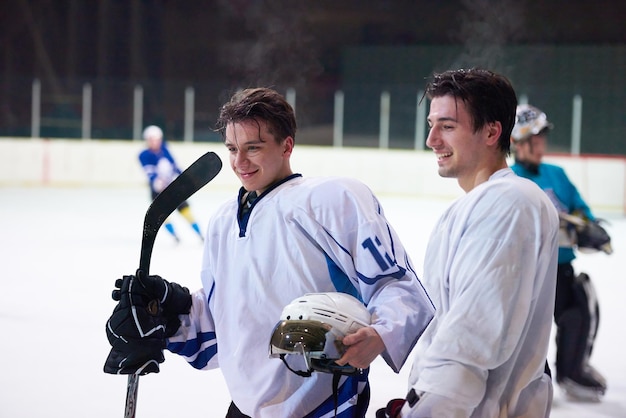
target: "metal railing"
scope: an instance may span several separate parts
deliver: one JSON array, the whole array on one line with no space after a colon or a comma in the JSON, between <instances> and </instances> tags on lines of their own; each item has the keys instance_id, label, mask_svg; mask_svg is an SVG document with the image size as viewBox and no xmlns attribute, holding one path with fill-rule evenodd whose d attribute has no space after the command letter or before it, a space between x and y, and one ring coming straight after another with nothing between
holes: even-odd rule
<instances>
[{"instance_id":1,"label":"metal railing","mask_svg":"<svg viewBox=\"0 0 626 418\"><path fill-rule=\"evenodd\" d=\"M115 86L86 82L66 88L63 94L51 94L37 78L31 84L29 137L61 137L88 140L95 138L140 140L143 128L148 124L162 125L169 139L185 141L216 141L220 138L209 128L218 111L221 97L226 97L216 85L209 88L180 85L165 87L139 84ZM399 92L407 93L400 87L379 90L373 86L349 86L344 89L331 90L326 95L310 97L310 92L298 92L295 88L285 87L282 91L295 110L298 99L299 136L305 136L304 143L334 146L362 146L383 148L424 149L427 132L426 118L429 102L423 98L423 91L415 91L412 99L398 100ZM572 98L561 97L561 101L569 100L571 112L559 109L570 120L561 120L556 131L557 141L550 140L553 150L579 155L583 144L583 97L576 93ZM9 132L3 132L0 125L0 136L27 136ZM529 102L528 96L524 93L519 95L520 104ZM308 116L313 109L314 117ZM101 100L95 100L98 94Z\"/></svg>"}]
</instances>

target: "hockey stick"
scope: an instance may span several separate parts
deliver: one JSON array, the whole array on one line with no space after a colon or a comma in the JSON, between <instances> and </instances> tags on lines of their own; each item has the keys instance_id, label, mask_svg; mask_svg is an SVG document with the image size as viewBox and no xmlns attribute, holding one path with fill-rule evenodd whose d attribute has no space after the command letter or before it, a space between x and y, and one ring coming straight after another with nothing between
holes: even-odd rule
<instances>
[{"instance_id":1,"label":"hockey stick","mask_svg":"<svg viewBox=\"0 0 626 418\"><path fill-rule=\"evenodd\" d=\"M208 152L202 156L184 171L153 200L148 209L144 219L139 268L148 277L152 252L158 230L166 219L177 207L210 181L220 172L222 165L220 158L213 152ZM124 418L135 418L139 378L139 374L130 374L128 378L125 411Z\"/></svg>"}]
</instances>

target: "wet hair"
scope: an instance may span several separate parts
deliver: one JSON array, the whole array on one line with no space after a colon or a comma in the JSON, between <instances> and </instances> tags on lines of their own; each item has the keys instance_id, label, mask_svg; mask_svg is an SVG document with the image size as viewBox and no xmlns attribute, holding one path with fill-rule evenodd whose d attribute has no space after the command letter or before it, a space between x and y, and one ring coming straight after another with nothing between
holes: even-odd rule
<instances>
[{"instance_id":1,"label":"wet hair","mask_svg":"<svg viewBox=\"0 0 626 418\"><path fill-rule=\"evenodd\" d=\"M232 96L230 100L221 107L215 130L220 133L225 140L225 131L228 124L246 121L265 121L270 132L278 143L290 135L295 140L295 136L297 128L295 116L292 106L287 102L285 98L274 90L269 88L249 88L237 92Z\"/></svg>"},{"instance_id":2,"label":"wet hair","mask_svg":"<svg viewBox=\"0 0 626 418\"><path fill-rule=\"evenodd\" d=\"M488 70L475 68L469 69L450 70L442 73L435 73L427 85L424 95L430 99L449 95L464 102L472 119L474 132L476 132L489 123L499 121L503 127L498 142L499 149L506 155L510 155L510 136L515 123L517 102L516 94L509 80L503 76Z\"/></svg>"}]
</instances>

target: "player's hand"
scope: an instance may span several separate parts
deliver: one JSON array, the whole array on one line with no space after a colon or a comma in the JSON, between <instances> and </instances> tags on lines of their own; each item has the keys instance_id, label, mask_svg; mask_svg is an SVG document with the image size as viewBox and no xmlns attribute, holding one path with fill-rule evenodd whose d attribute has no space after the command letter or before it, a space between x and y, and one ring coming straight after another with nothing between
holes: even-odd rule
<instances>
[{"instance_id":1,"label":"player's hand","mask_svg":"<svg viewBox=\"0 0 626 418\"><path fill-rule=\"evenodd\" d=\"M354 333L347 335L342 342L348 348L344 354L336 363L342 366L349 364L354 367L362 369L369 367L376 357L386 349L382 339L373 327L363 327Z\"/></svg>"},{"instance_id":2,"label":"player's hand","mask_svg":"<svg viewBox=\"0 0 626 418\"><path fill-rule=\"evenodd\" d=\"M122 326L121 335L134 338L154 335L158 336L162 330L165 337L173 336L180 324L177 315L189 313L192 301L189 290L176 283L171 283L157 275L146 276L140 269L135 276L129 275L117 280L111 297L118 303L109 322L117 326ZM125 318L132 319L124 322Z\"/></svg>"},{"instance_id":3,"label":"player's hand","mask_svg":"<svg viewBox=\"0 0 626 418\"><path fill-rule=\"evenodd\" d=\"M131 338L131 339L120 340L114 344L105 362L104 369L104 373L115 374L135 374L144 375L150 373L159 373L159 363L165 362L163 351L165 347L165 339L154 338L140 339Z\"/></svg>"},{"instance_id":4,"label":"player's hand","mask_svg":"<svg viewBox=\"0 0 626 418\"><path fill-rule=\"evenodd\" d=\"M191 297L188 290L175 283L170 283L158 276L146 276L139 270L136 276L129 275L117 280L112 296L118 303L106 325L106 333L112 349L105 363L104 372L113 374L148 373L160 371L158 364L164 361L163 352L166 338L174 334L181 324L178 315L188 313L191 306Z\"/></svg>"}]
</instances>

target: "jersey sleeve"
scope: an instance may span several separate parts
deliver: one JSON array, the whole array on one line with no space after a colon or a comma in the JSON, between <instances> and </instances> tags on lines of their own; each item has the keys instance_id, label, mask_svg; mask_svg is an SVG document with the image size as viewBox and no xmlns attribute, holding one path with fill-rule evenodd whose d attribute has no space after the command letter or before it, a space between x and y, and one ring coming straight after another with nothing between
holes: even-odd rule
<instances>
[{"instance_id":1,"label":"jersey sleeve","mask_svg":"<svg viewBox=\"0 0 626 418\"><path fill-rule=\"evenodd\" d=\"M216 335L212 316L208 306L207 298L203 289L200 289L192 294L192 306L189 315L180 315L181 325L176 334L167 340L167 349L172 352L180 355L195 368L204 370L218 368Z\"/></svg>"},{"instance_id":2,"label":"jersey sleeve","mask_svg":"<svg viewBox=\"0 0 626 418\"><path fill-rule=\"evenodd\" d=\"M322 225L317 241L322 244L329 257L333 259L344 273L351 278L358 293L358 297L362 299L372 314L372 325L381 337L387 348L382 357L394 371L398 372L405 362L416 341L434 316L434 307L414 270L409 257L396 232L386 219L380 203L368 188L359 182L343 184L333 183L332 195L327 197L326 202L333 201L334 205L324 205L329 209L318 218Z\"/></svg>"},{"instance_id":3,"label":"jersey sleeve","mask_svg":"<svg viewBox=\"0 0 626 418\"><path fill-rule=\"evenodd\" d=\"M149 181L151 185L157 176L157 167L156 169L157 160L154 154L153 154L148 150L143 150L139 155L139 160L142 166L144 172Z\"/></svg>"}]
</instances>

